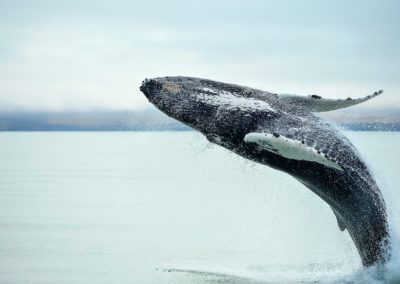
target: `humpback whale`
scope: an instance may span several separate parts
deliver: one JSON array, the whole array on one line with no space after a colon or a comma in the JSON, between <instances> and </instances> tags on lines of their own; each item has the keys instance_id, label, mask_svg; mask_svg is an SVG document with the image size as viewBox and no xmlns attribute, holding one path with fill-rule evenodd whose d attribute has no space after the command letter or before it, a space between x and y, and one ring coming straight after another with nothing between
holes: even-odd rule
<instances>
[{"instance_id":1,"label":"humpback whale","mask_svg":"<svg viewBox=\"0 0 400 284\"><path fill-rule=\"evenodd\" d=\"M387 262L389 257L389 233L385 203L382 195L370 171L351 142L332 125L321 118L317 113L348 107L368 100L381 94L381 90L363 98L355 99L325 99L317 95L305 96L272 93L252 88L192 77L165 77L144 80L140 89L151 103L169 116L204 134L209 141L225 148L245 158L289 174L325 201L331 208L337 220L338 226L341 231L347 230L357 249L363 265L367 267Z\"/></svg>"}]
</instances>

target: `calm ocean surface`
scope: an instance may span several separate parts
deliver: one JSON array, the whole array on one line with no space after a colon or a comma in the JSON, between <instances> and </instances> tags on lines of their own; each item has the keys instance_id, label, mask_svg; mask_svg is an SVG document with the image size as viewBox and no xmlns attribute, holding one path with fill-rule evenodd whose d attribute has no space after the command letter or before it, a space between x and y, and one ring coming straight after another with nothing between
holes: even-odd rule
<instances>
[{"instance_id":1,"label":"calm ocean surface","mask_svg":"<svg viewBox=\"0 0 400 284\"><path fill-rule=\"evenodd\" d=\"M339 230L334 216L328 205L291 177L266 167L252 163L220 147L209 144L203 136L194 132L25 132L2 132L0 139L0 283L220 283L301 282L366 283L374 280L369 272L362 269L358 255L348 233ZM372 169L387 202L393 235L400 234L400 132L346 132ZM394 245L394 259L384 273L382 282L400 281L399 247L396 241Z\"/></svg>"}]
</instances>

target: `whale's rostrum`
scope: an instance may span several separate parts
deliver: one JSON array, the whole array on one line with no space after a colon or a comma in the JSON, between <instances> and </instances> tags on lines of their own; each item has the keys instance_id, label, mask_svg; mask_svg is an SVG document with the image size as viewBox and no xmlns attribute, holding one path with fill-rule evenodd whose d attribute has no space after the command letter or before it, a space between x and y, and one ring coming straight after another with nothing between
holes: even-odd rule
<instances>
[{"instance_id":1,"label":"whale's rostrum","mask_svg":"<svg viewBox=\"0 0 400 284\"><path fill-rule=\"evenodd\" d=\"M333 126L322 119L315 112L328 111L351 106L365 101L383 93L379 91L365 98L340 100L324 99L316 95L305 97L290 95L280 95L260 90L198 78L184 77L164 77L144 81L140 88L151 103L166 114L203 133L209 141L226 148L243 157L289 174L311 190L331 206L340 230L347 230L356 246L364 266L370 266L388 261L389 234L385 204L381 193L373 177L357 151L350 141Z\"/></svg>"}]
</instances>

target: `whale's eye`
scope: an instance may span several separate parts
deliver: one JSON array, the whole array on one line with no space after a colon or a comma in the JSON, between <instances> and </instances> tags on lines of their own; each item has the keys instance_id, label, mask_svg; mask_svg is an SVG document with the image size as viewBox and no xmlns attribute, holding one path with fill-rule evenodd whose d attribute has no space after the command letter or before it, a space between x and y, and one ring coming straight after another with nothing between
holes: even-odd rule
<instances>
[{"instance_id":1,"label":"whale's eye","mask_svg":"<svg viewBox=\"0 0 400 284\"><path fill-rule=\"evenodd\" d=\"M169 92L173 94L176 94L180 92L182 88L181 87L180 85L168 82L163 84L163 88L167 90Z\"/></svg>"}]
</instances>

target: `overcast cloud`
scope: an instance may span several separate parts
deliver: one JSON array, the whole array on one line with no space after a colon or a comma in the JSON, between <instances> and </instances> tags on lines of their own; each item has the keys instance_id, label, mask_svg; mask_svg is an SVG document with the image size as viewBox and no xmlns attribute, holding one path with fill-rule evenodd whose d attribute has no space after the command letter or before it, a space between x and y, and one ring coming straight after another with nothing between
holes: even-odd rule
<instances>
[{"instance_id":1,"label":"overcast cloud","mask_svg":"<svg viewBox=\"0 0 400 284\"><path fill-rule=\"evenodd\" d=\"M0 0L0 110L22 109L35 110L138 109L150 106L139 90L142 79L151 77L173 75L194 76L240 84L279 93L314 94L334 98L356 97L366 95L380 88L385 89L385 95L365 104L379 107L400 106L400 1L199 1L8 1Z\"/></svg>"}]
</instances>

